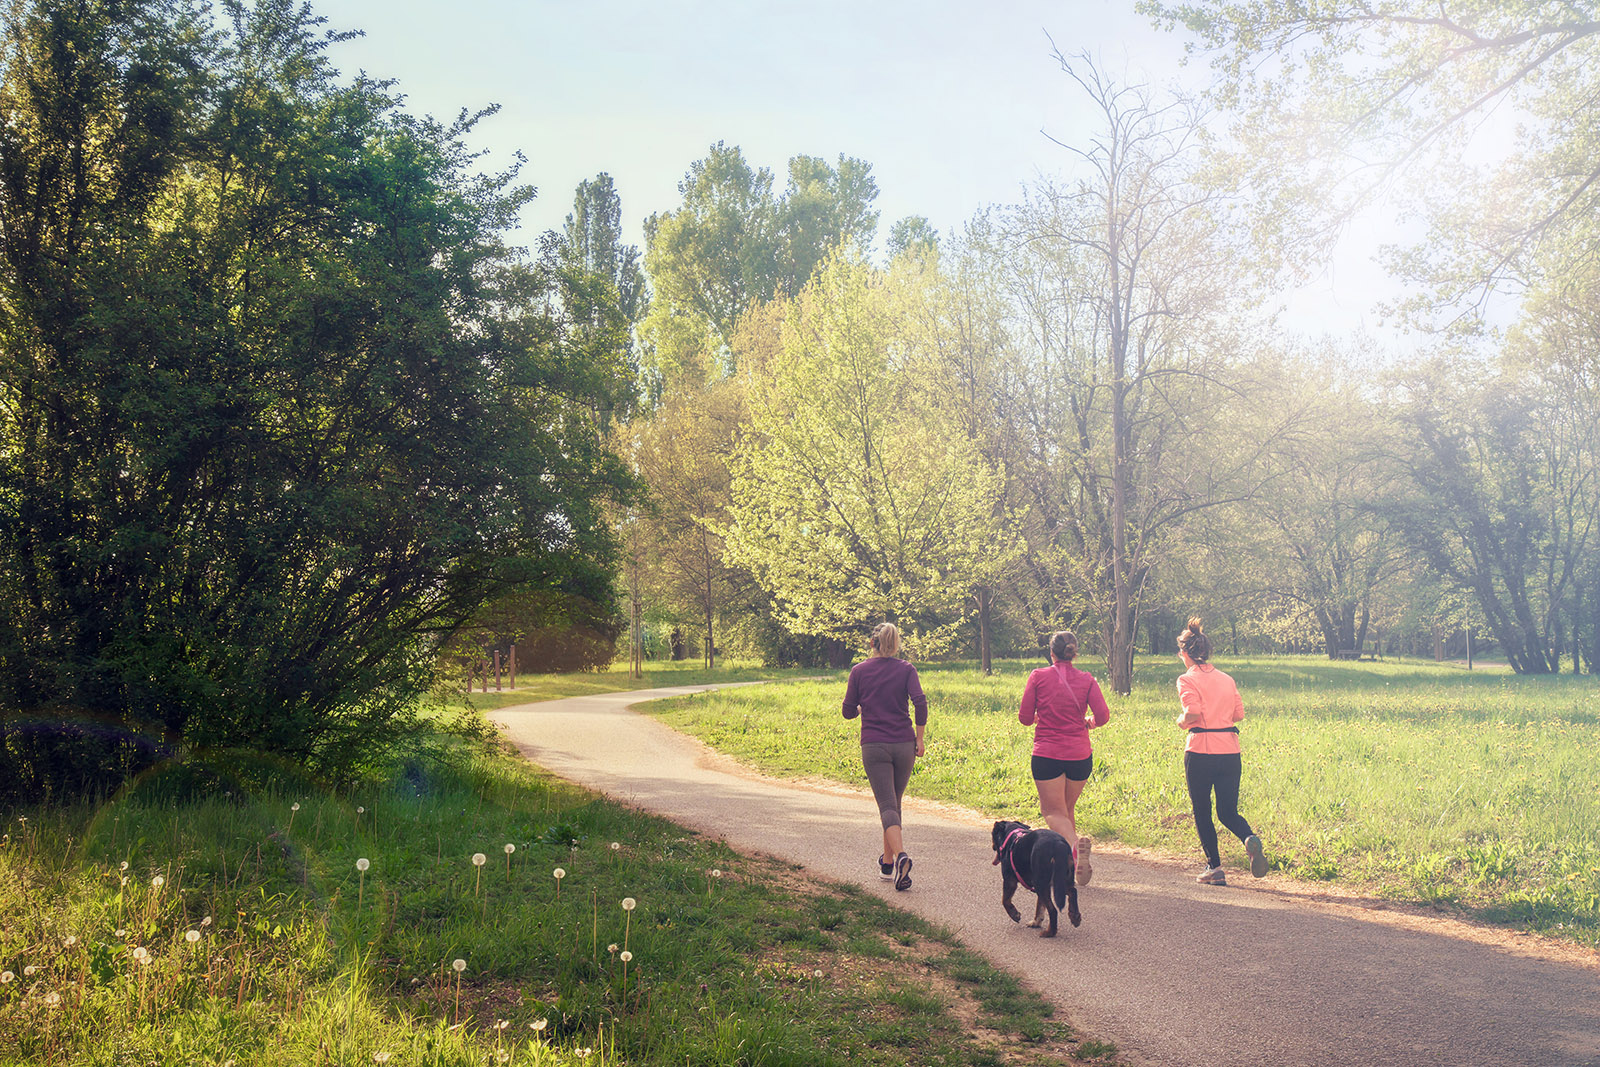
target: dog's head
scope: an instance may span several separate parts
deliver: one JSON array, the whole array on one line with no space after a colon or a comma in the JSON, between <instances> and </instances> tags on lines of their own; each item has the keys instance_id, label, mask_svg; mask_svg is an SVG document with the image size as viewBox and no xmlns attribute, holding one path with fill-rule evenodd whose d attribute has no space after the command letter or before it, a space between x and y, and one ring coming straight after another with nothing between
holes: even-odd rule
<instances>
[{"instance_id":1,"label":"dog's head","mask_svg":"<svg viewBox=\"0 0 1600 1067\"><path fill-rule=\"evenodd\" d=\"M1011 834L1019 829L1025 831L1031 829L1026 823L1002 820L994 822L992 830L992 848L998 854L1002 849L1007 839Z\"/></svg>"}]
</instances>

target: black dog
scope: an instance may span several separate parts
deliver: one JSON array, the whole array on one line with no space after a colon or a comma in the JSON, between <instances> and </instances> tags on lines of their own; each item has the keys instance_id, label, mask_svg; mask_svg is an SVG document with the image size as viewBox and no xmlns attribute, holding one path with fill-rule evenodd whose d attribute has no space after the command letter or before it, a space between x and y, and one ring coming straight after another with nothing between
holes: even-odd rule
<instances>
[{"instance_id":1,"label":"black dog","mask_svg":"<svg viewBox=\"0 0 1600 1067\"><path fill-rule=\"evenodd\" d=\"M1021 915L1011 900L1019 883L1037 895L1035 917L1029 926L1035 929L1043 925L1043 916L1048 914L1048 927L1041 932L1041 937L1056 937L1058 912L1064 906L1072 927L1078 927L1082 921L1075 882L1075 862L1071 847L1061 835L1048 829L1034 830L1024 823L1009 821L996 821L992 831L992 844L996 854L994 863L1002 867L1003 879L1002 907L1013 921L1021 922Z\"/></svg>"}]
</instances>

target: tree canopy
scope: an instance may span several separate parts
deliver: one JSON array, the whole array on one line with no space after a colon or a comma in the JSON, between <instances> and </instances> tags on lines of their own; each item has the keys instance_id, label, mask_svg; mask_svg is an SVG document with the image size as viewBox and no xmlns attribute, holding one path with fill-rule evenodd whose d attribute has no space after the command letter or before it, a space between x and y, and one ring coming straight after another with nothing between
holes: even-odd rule
<instances>
[{"instance_id":1,"label":"tree canopy","mask_svg":"<svg viewBox=\"0 0 1600 1067\"><path fill-rule=\"evenodd\" d=\"M431 673L436 642L504 588L567 588L606 601L611 543L599 506L629 481L603 450L589 400L614 388L617 371L549 310L557 276L526 263L502 236L532 192L511 172L481 175L462 139L481 115L444 123L405 114L385 84L336 78L319 21L291 0L225 3L220 27L175 4L33 1L5 22L0 105L0 345L0 780L11 793L104 786L172 753L251 746L336 772L393 736Z\"/></svg>"}]
</instances>

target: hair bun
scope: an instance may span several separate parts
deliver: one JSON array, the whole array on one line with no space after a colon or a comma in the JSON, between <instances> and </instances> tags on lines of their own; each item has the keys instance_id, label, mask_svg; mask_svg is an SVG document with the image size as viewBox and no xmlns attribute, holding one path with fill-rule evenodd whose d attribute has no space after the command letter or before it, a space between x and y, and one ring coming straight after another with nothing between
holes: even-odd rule
<instances>
[{"instance_id":1,"label":"hair bun","mask_svg":"<svg viewBox=\"0 0 1600 1067\"><path fill-rule=\"evenodd\" d=\"M1190 617L1187 622L1187 627L1192 633L1197 634L1202 633L1202 620L1197 617Z\"/></svg>"}]
</instances>

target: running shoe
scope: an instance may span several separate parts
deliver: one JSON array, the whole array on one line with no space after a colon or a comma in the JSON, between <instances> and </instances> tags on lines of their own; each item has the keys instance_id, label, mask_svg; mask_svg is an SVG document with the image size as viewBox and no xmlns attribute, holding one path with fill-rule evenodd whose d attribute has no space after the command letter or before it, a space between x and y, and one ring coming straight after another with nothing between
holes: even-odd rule
<instances>
[{"instance_id":1,"label":"running shoe","mask_svg":"<svg viewBox=\"0 0 1600 1067\"><path fill-rule=\"evenodd\" d=\"M1225 871L1220 867L1215 867L1207 870L1197 877L1197 882L1208 885L1223 886L1227 885Z\"/></svg>"},{"instance_id":2,"label":"running shoe","mask_svg":"<svg viewBox=\"0 0 1600 1067\"><path fill-rule=\"evenodd\" d=\"M1080 836L1078 840L1077 854L1075 858L1076 878L1076 883L1078 887L1088 886L1093 874L1093 867L1091 862L1092 838L1088 836Z\"/></svg>"},{"instance_id":3,"label":"running shoe","mask_svg":"<svg viewBox=\"0 0 1600 1067\"><path fill-rule=\"evenodd\" d=\"M895 864L884 860L881 856L877 864L881 879L886 881L893 880L895 876Z\"/></svg>"},{"instance_id":4,"label":"running shoe","mask_svg":"<svg viewBox=\"0 0 1600 1067\"><path fill-rule=\"evenodd\" d=\"M1268 863L1264 855L1264 847L1260 837L1252 833L1244 840L1244 847L1251 861L1250 866L1251 872L1254 877L1259 878L1265 875L1268 869Z\"/></svg>"},{"instance_id":5,"label":"running shoe","mask_svg":"<svg viewBox=\"0 0 1600 1067\"><path fill-rule=\"evenodd\" d=\"M902 851L898 855L894 867L895 874L894 887L897 891L904 891L910 888L912 881L910 874L912 866L912 861L908 854Z\"/></svg>"}]
</instances>

